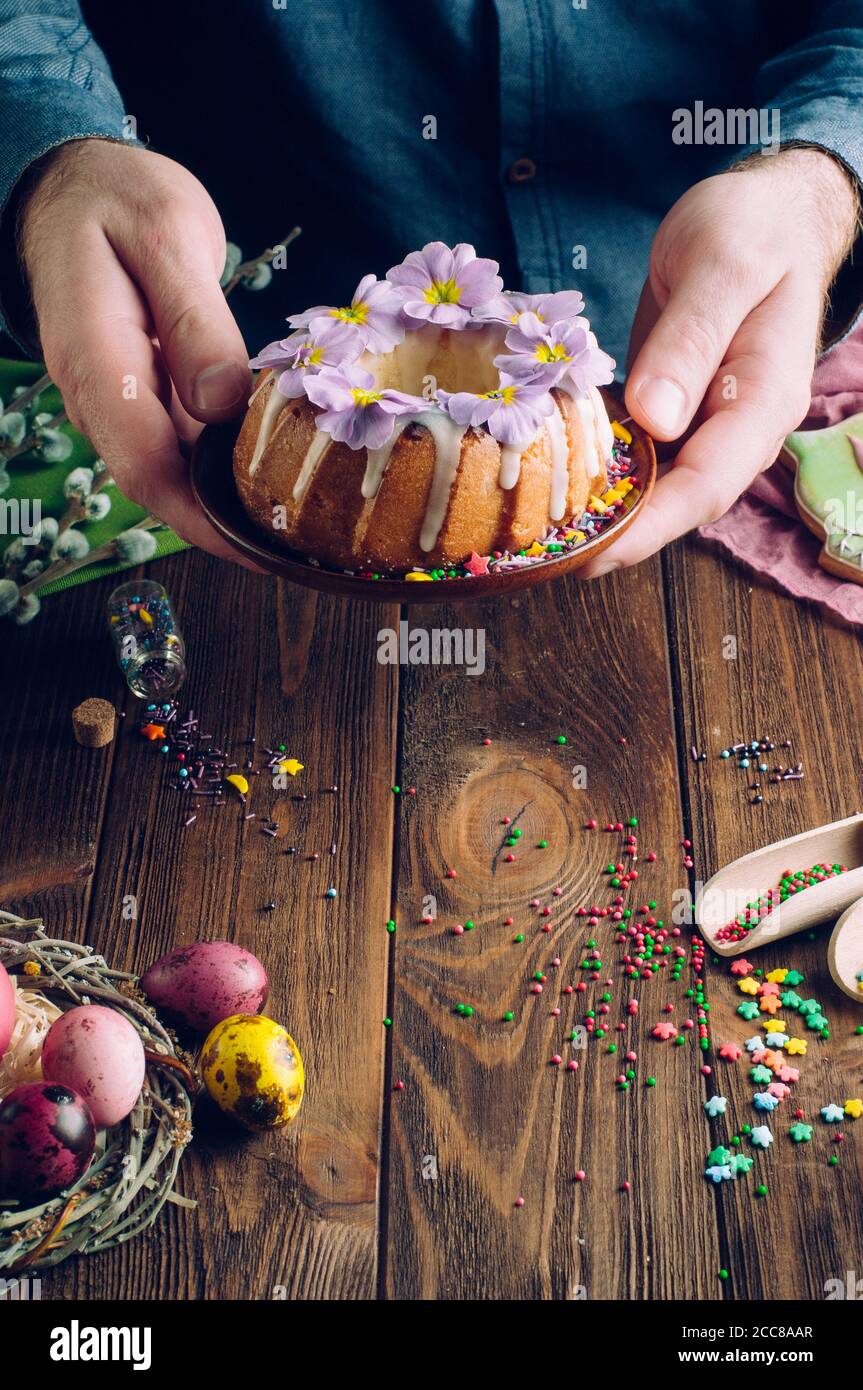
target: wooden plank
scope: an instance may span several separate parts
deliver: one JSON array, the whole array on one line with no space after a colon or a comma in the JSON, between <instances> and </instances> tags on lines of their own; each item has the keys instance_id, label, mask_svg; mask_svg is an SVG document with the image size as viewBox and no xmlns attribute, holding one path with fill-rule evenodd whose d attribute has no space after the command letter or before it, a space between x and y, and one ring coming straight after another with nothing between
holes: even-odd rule
<instances>
[{"instance_id":1,"label":"wooden plank","mask_svg":"<svg viewBox=\"0 0 863 1390\"><path fill-rule=\"evenodd\" d=\"M71 1262L48 1277L45 1296L99 1298L369 1298L375 1293L377 1256L376 1211L387 945L383 924L389 912L397 672L376 663L376 630L393 622L395 610L324 600L198 554L186 554L151 569L173 596L186 636L191 670L184 697L219 739L284 741L306 768L288 794L255 783L252 809L278 816L279 835L270 839L232 803L202 812L187 830L178 796L167 788L158 749L135 735L133 717L90 787L50 748L43 753L46 700L52 725L73 699L62 666L50 672L51 630L68 623L70 644L81 643L80 612L70 599L53 600L42 639L49 649L26 686L32 693L40 670L48 693L27 715L29 746L19 751L21 785L39 790L15 806L15 852L38 835L40 805L50 770L58 763L65 797L48 827L59 839L61 820L77 852L99 841L89 905L75 904L73 928L122 967L139 970L168 948L206 936L231 938L259 954L272 984L268 1012L284 1023L300 1045L307 1068L307 1097L297 1122L280 1135L246 1137L199 1106L195 1139L181 1167L180 1191L200 1204L194 1212L167 1208L155 1232L112 1253ZM96 619L111 585L88 585L83 602L91 622L76 682L81 695L121 690ZM126 921L122 907L131 894L138 916ZM339 891L335 901L323 896L330 883Z\"/></svg>"},{"instance_id":2,"label":"wooden plank","mask_svg":"<svg viewBox=\"0 0 863 1390\"><path fill-rule=\"evenodd\" d=\"M685 763L685 795L693 829L695 872L702 881L737 856L779 839L852 814L863 806L863 775L859 752L863 666L859 636L827 621L820 612L754 582L744 570L691 541L669 552L667 562L682 749L694 743L712 754L706 764ZM717 1143L736 1126L767 1121L776 1139L745 1180L723 1184L715 1196L730 1266L729 1297L824 1299L826 1282L859 1268L863 1223L859 1197L863 1168L863 1132L853 1120L836 1127L822 1123L820 1107L862 1095L863 1049L853 1030L863 1021L863 1011L837 989L829 975L827 951L832 922L813 932L784 939L751 954L756 968L796 967L807 977L799 992L822 1002L833 1032L830 1041L817 1041L794 1012L783 1011L792 1035L808 1040L808 1054L799 1061L800 1081L771 1117L757 1116L747 1061L718 1066L714 1087L728 1098L729 1124L711 1126ZM726 743L762 735L794 744L766 761L804 761L806 780L764 787L761 806L747 805L746 775L715 756ZM709 972L715 1039L740 1042L756 1031L735 1014L742 996L724 961ZM787 1134L798 1106L814 1129L812 1142L795 1146ZM769 1198L756 1200L755 1183L768 1185ZM847 1136L841 1145L830 1141L837 1128ZM831 1153L839 1156L838 1167L828 1166Z\"/></svg>"},{"instance_id":3,"label":"wooden plank","mask_svg":"<svg viewBox=\"0 0 863 1390\"><path fill-rule=\"evenodd\" d=\"M687 977L626 981L609 919L592 930L576 909L612 900L601 869L618 855L622 836L583 829L587 818L640 818L640 852L657 851L656 864L642 863L635 904L655 899L666 919L683 872L675 740L670 708L659 563L588 586L568 579L509 601L409 613L412 625L484 629L487 671L472 678L459 668L409 667L404 676L399 781L417 792L401 799L391 1081L405 1086L390 1092L387 1295L394 1298L519 1299L709 1297L718 1293L714 1198L695 1177L702 1144L698 1049L653 1041L648 1034L670 1000L680 1021ZM603 990L600 984L566 997L562 984L579 979L587 939L598 940L611 998L609 1020L629 1019L619 1053L609 1055L598 1038L574 1052L563 1041ZM635 1047L639 1078L624 1094L614 1086L623 1051ZM505 814L524 831L515 850L502 849ZM543 933L533 898L553 905L551 934ZM554 1052L581 1062L577 1073L548 1063ZM437 919L422 925L422 904L429 894L436 899ZM530 993L533 971L549 977L541 997ZM638 1020L630 1020L624 1002L635 994L642 1002ZM574 766L586 768L587 790L573 787ZM450 931L468 918L477 926L461 937ZM472 1018L453 1012L460 1001L476 1009Z\"/></svg>"}]
</instances>

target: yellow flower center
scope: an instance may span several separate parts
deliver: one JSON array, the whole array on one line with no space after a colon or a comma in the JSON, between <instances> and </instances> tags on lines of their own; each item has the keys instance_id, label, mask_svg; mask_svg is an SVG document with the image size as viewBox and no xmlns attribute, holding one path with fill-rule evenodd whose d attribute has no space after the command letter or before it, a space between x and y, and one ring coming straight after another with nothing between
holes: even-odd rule
<instances>
[{"instance_id":1,"label":"yellow flower center","mask_svg":"<svg viewBox=\"0 0 863 1390\"><path fill-rule=\"evenodd\" d=\"M330 316L352 324L364 324L368 318L369 308L367 303L360 301L348 306L332 310Z\"/></svg>"},{"instance_id":2,"label":"yellow flower center","mask_svg":"<svg viewBox=\"0 0 863 1390\"><path fill-rule=\"evenodd\" d=\"M322 347L316 347L310 343L303 346L307 349L304 361L304 366L319 366L323 362L324 350Z\"/></svg>"},{"instance_id":3,"label":"yellow flower center","mask_svg":"<svg viewBox=\"0 0 863 1390\"><path fill-rule=\"evenodd\" d=\"M462 289L453 279L442 282L435 282L423 292L427 302L434 304L452 303L457 305L462 295Z\"/></svg>"},{"instance_id":4,"label":"yellow flower center","mask_svg":"<svg viewBox=\"0 0 863 1390\"><path fill-rule=\"evenodd\" d=\"M501 401L505 405L511 405L517 397L518 387L512 384L480 394L482 399L496 399Z\"/></svg>"},{"instance_id":5,"label":"yellow flower center","mask_svg":"<svg viewBox=\"0 0 863 1390\"><path fill-rule=\"evenodd\" d=\"M571 360L571 356L567 354L565 346L562 344L551 345L543 343L538 346L534 355L540 362L549 363Z\"/></svg>"},{"instance_id":6,"label":"yellow flower center","mask_svg":"<svg viewBox=\"0 0 863 1390\"><path fill-rule=\"evenodd\" d=\"M378 401L382 398L382 392L371 391L358 388L352 388L352 394L355 404L360 407L364 408Z\"/></svg>"}]
</instances>

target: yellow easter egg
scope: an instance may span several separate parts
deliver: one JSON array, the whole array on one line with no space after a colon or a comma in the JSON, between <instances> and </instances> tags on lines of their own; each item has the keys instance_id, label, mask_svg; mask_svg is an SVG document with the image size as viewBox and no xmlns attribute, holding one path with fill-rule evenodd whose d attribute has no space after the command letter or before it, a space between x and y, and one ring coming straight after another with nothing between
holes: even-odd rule
<instances>
[{"instance_id":1,"label":"yellow easter egg","mask_svg":"<svg viewBox=\"0 0 863 1390\"><path fill-rule=\"evenodd\" d=\"M410 571L405 576L406 581L413 582L432 582L430 574L422 571Z\"/></svg>"},{"instance_id":2,"label":"yellow easter egg","mask_svg":"<svg viewBox=\"0 0 863 1390\"><path fill-rule=\"evenodd\" d=\"M217 1024L205 1040L201 1057L202 1077L208 1093L223 1112L252 1130L267 1130L283 1126L297 1115L304 1094L304 1068L298 1047L286 1030L271 1019L260 1015L234 1015Z\"/></svg>"}]
</instances>

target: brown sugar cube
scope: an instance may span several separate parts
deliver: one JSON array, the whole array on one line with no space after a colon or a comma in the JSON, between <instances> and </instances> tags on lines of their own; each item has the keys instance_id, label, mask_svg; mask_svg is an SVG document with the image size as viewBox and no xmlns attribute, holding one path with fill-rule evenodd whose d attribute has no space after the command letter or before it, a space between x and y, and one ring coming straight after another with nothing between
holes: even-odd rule
<instances>
[{"instance_id":1,"label":"brown sugar cube","mask_svg":"<svg viewBox=\"0 0 863 1390\"><path fill-rule=\"evenodd\" d=\"M72 711L73 732L78 743L85 747L95 748L104 746L111 742L114 736L116 712L112 704L104 699L92 697L85 700Z\"/></svg>"}]
</instances>

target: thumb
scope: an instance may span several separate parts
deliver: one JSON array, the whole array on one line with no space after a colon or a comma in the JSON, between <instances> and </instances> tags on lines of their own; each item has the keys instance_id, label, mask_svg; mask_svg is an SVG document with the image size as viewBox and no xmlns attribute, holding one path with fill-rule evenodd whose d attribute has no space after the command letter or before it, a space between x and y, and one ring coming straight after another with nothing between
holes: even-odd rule
<instances>
[{"instance_id":1,"label":"thumb","mask_svg":"<svg viewBox=\"0 0 863 1390\"><path fill-rule=\"evenodd\" d=\"M159 257L140 269L136 267L136 277L147 301L163 355L182 406L199 422L220 422L238 415L248 400L252 382L245 345L219 285L218 274L190 253L188 234L182 241L166 242Z\"/></svg>"},{"instance_id":2,"label":"thumb","mask_svg":"<svg viewBox=\"0 0 863 1390\"><path fill-rule=\"evenodd\" d=\"M627 408L638 423L660 440L677 439L691 423L738 327L761 295L747 296L743 287L711 271L689 272L673 291L638 352L628 377L625 395Z\"/></svg>"}]
</instances>

